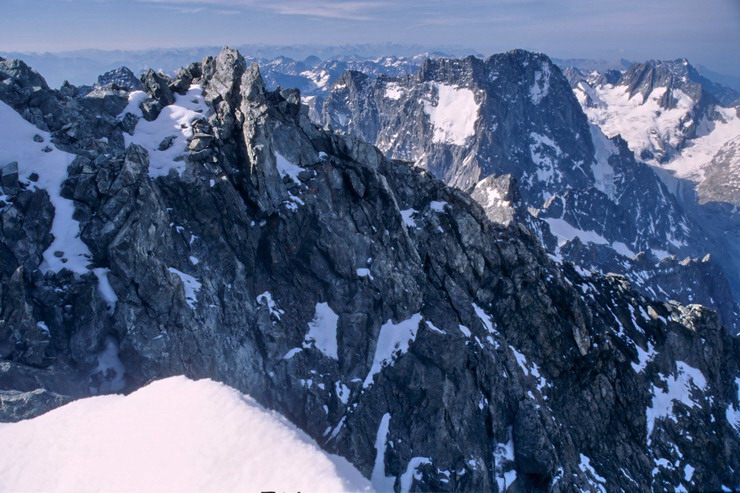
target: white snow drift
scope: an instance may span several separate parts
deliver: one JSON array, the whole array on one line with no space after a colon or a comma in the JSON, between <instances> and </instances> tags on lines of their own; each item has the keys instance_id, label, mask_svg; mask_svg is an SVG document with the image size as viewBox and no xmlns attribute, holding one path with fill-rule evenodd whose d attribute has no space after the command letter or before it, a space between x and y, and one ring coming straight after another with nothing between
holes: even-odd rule
<instances>
[{"instance_id":1,"label":"white snow drift","mask_svg":"<svg viewBox=\"0 0 740 493\"><path fill-rule=\"evenodd\" d=\"M112 395L79 400L31 420L10 424L0 424L0 439L4 452L0 454L0 491L15 492L125 493L152 492L164 493L260 491L370 491L370 483L344 459L324 453L309 437L276 413L265 410L252 399L224 385L208 380L191 381L181 376L155 382L127 396Z\"/></svg>"}]
</instances>

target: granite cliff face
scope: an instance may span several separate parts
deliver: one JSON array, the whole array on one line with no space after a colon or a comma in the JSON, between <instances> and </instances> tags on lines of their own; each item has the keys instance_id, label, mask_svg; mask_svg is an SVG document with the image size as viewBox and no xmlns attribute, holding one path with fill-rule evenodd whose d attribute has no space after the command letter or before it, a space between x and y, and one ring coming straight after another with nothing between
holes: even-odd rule
<instances>
[{"instance_id":1,"label":"granite cliff face","mask_svg":"<svg viewBox=\"0 0 740 493\"><path fill-rule=\"evenodd\" d=\"M15 421L84 395L136 389L150 380L176 374L217 379L248 393L293 421L326 449L346 457L382 491L565 491L625 489L717 489L739 485L738 388L740 346L707 308L647 300L622 276L581 275L568 262L554 263L533 234L519 225L494 223L471 197L402 162L392 160L355 137L326 131L312 124L296 90L267 91L258 68L229 49L183 69L172 79L150 72L141 78L146 91L129 92L116 85L100 86L81 96L71 86L56 92L22 62L0 61L0 107L3 112L3 195L0 204L0 416ZM508 180L489 183L503 202L517 200Z\"/></svg>"}]
</instances>

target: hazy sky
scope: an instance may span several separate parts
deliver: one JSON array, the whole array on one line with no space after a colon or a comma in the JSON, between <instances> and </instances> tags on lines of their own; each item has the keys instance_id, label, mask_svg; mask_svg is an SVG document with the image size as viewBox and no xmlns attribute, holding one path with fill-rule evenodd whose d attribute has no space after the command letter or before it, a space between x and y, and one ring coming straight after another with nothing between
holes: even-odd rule
<instances>
[{"instance_id":1,"label":"hazy sky","mask_svg":"<svg viewBox=\"0 0 740 493\"><path fill-rule=\"evenodd\" d=\"M555 57L624 58L639 61L652 58L670 59L684 57L718 71L740 76L740 0L489 0L485 1L421 0L390 1L386 0L189 0L176 2L167 0L0 0L0 51L58 51L82 48L123 49L252 44L344 44L397 42L435 47L449 45L466 47L488 54L519 48L541 51Z\"/></svg>"}]
</instances>

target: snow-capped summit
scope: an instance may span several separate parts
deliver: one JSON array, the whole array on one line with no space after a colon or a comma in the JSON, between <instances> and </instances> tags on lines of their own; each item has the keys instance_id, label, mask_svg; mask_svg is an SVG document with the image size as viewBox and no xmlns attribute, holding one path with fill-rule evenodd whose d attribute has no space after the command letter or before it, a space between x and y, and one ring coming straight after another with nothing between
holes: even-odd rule
<instances>
[{"instance_id":1,"label":"snow-capped summit","mask_svg":"<svg viewBox=\"0 0 740 493\"><path fill-rule=\"evenodd\" d=\"M114 84L120 87L122 87L130 91L142 90L145 88L139 78L127 67L123 66L107 72L99 76L96 83L101 86L108 84Z\"/></svg>"},{"instance_id":2,"label":"snow-capped summit","mask_svg":"<svg viewBox=\"0 0 740 493\"><path fill-rule=\"evenodd\" d=\"M128 395L108 395L79 400L35 418L17 423L0 423L0 440L8 453L0 453L0 490L8 492L81 493L117 492L140 493L152 492L165 493L221 493L231 491L370 491L371 485L346 459L323 452L312 439L278 414L264 409L250 397L211 380L193 381L181 376L156 381Z\"/></svg>"},{"instance_id":3,"label":"snow-capped summit","mask_svg":"<svg viewBox=\"0 0 740 493\"><path fill-rule=\"evenodd\" d=\"M590 122L610 137L620 136L638 157L653 167L693 220L703 228L716 246L710 249L727 272L736 295L740 296L740 221L737 209L740 204L740 153L738 149L740 138L740 121L738 92L705 79L684 58L673 61L653 61L632 65L617 76L613 73L584 73L574 69L568 69L570 83Z\"/></svg>"},{"instance_id":4,"label":"snow-capped summit","mask_svg":"<svg viewBox=\"0 0 740 493\"><path fill-rule=\"evenodd\" d=\"M707 147L712 146L714 151L732 136L740 135L740 128L734 108L739 94L734 91L715 84L701 76L685 59L667 62L654 61L632 65L617 78L614 72L583 74L571 69L570 81L590 121L596 124L609 136L621 135L640 159L672 169L682 178L695 174L712 156L708 155L704 163L670 165L676 161L686 161L685 153L694 157L693 161L701 160L697 152L712 153ZM711 133L712 144L705 142Z\"/></svg>"}]
</instances>

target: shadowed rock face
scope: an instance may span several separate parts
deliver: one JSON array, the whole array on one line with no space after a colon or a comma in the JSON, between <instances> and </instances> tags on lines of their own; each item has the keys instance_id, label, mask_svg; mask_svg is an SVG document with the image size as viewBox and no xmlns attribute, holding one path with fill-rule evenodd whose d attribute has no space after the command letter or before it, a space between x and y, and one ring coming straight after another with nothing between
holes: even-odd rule
<instances>
[{"instance_id":1,"label":"shadowed rock face","mask_svg":"<svg viewBox=\"0 0 740 493\"><path fill-rule=\"evenodd\" d=\"M21 175L21 189L0 208L0 278L0 410L5 421L31 416L69 399L99 392L134 389L153 379L175 374L213 378L235 387L288 417L328 450L345 456L380 488L399 490L404 476L413 491L500 491L512 483L521 490L646 489L712 489L738 484L737 386L739 346L708 309L651 301L639 295L622 276L581 276L568 264L554 264L528 230L491 222L482 208L468 196L350 136L326 132L311 123L297 91L267 92L256 65L248 66L238 53L229 49L180 71L168 84L177 105L185 105L197 86L208 110L189 120L189 141L168 174L154 178L152 164L175 147L134 143L146 120L121 114L128 94L107 88L111 104L92 109L75 99L47 89L33 99L24 75L4 79L0 92L4 102L11 86L15 110L50 129L58 149L76 154L61 195L74 201L76 224L92 258L90 273L54 272L41 265L55 211L46 192ZM75 117L79 137L72 139L59 122ZM155 94L139 99L141 105L162 104ZM60 109L57 115L37 111L38 105ZM505 201L508 183L495 184ZM108 132L104 142L86 132ZM154 123L170 114L165 104ZM102 114L108 126L93 126Z\"/></svg>"}]
</instances>

